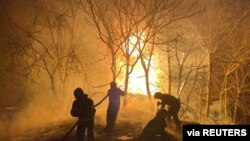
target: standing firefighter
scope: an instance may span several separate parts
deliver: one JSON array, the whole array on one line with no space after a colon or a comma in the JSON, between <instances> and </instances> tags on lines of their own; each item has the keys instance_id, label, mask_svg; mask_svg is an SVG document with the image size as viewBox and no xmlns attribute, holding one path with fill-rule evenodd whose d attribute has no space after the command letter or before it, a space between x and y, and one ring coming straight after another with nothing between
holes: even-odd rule
<instances>
[{"instance_id":1,"label":"standing firefighter","mask_svg":"<svg viewBox=\"0 0 250 141\"><path fill-rule=\"evenodd\" d=\"M77 123L76 141L83 141L83 137L84 139L86 128L87 130L87 135L88 141L94 141L94 130L93 132L94 122L95 110L93 100L89 98L87 94L84 94L83 90L80 88L76 88L74 91L74 95L76 99L73 103L71 110L71 115L75 117L78 117L79 119Z\"/></svg>"},{"instance_id":2,"label":"standing firefighter","mask_svg":"<svg viewBox=\"0 0 250 141\"><path fill-rule=\"evenodd\" d=\"M107 115L106 119L107 125L105 129L104 130L105 132L113 130L119 110L120 106L120 96L124 96L126 94L118 88L116 83L115 82L111 82L110 87L110 89L108 91L109 103L107 111Z\"/></svg>"},{"instance_id":3,"label":"standing firefighter","mask_svg":"<svg viewBox=\"0 0 250 141\"><path fill-rule=\"evenodd\" d=\"M171 116L173 116L174 122L175 120L176 128L179 129L180 129L180 122L178 117L178 113L180 108L180 101L175 97L171 95L167 94L162 94L161 92L157 92L154 94L154 98L156 99L160 99L162 101L157 103L159 105L161 105L161 108L165 108L166 105L168 105L169 120L170 118L171 120Z\"/></svg>"}]
</instances>

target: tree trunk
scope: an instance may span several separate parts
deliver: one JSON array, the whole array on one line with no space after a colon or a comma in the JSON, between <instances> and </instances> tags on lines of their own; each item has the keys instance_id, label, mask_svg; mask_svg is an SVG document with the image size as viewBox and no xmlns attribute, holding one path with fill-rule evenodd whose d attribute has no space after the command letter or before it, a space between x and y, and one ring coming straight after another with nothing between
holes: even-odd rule
<instances>
[{"instance_id":1,"label":"tree trunk","mask_svg":"<svg viewBox=\"0 0 250 141\"><path fill-rule=\"evenodd\" d=\"M239 92L237 92L237 95L235 101L234 110L233 123L236 124L237 120L236 122L237 118L236 120L237 116L238 106L239 96Z\"/></svg>"},{"instance_id":2,"label":"tree trunk","mask_svg":"<svg viewBox=\"0 0 250 141\"><path fill-rule=\"evenodd\" d=\"M111 66L112 76L112 80L115 81L117 76L116 75L117 71L116 64L116 59L114 50L112 46L110 48L109 46L111 53L112 65Z\"/></svg>"},{"instance_id":3,"label":"tree trunk","mask_svg":"<svg viewBox=\"0 0 250 141\"><path fill-rule=\"evenodd\" d=\"M149 99L151 99L150 87L149 76L149 67L146 71L145 69L145 74L146 86L147 94Z\"/></svg>"},{"instance_id":4,"label":"tree trunk","mask_svg":"<svg viewBox=\"0 0 250 141\"><path fill-rule=\"evenodd\" d=\"M220 93L219 102L219 119L222 119L222 103L223 93Z\"/></svg>"},{"instance_id":5,"label":"tree trunk","mask_svg":"<svg viewBox=\"0 0 250 141\"><path fill-rule=\"evenodd\" d=\"M201 123L202 118L201 120L202 116L202 88L200 88L199 95L199 119Z\"/></svg>"},{"instance_id":6,"label":"tree trunk","mask_svg":"<svg viewBox=\"0 0 250 141\"><path fill-rule=\"evenodd\" d=\"M212 75L212 66L213 68L212 63L212 56L210 52L209 57L209 65L210 63L209 68L208 83L207 91L206 104L206 116L209 116L210 108L210 104L211 90L211 85L212 81L211 83Z\"/></svg>"},{"instance_id":7,"label":"tree trunk","mask_svg":"<svg viewBox=\"0 0 250 141\"><path fill-rule=\"evenodd\" d=\"M225 89L224 99L224 118L227 119L227 110L228 112L227 105L227 89L226 91ZM227 85L227 81L226 80L225 88L226 89Z\"/></svg>"},{"instance_id":8,"label":"tree trunk","mask_svg":"<svg viewBox=\"0 0 250 141\"><path fill-rule=\"evenodd\" d=\"M129 60L127 60L126 68L125 77L125 89L124 92L125 90L125 95L127 95L128 90L129 76Z\"/></svg>"},{"instance_id":9,"label":"tree trunk","mask_svg":"<svg viewBox=\"0 0 250 141\"><path fill-rule=\"evenodd\" d=\"M168 70L168 83L169 81L168 86L168 93L171 94L171 80L172 82L171 77L171 63L170 54L170 50L168 49L167 53L168 57L167 55Z\"/></svg>"}]
</instances>

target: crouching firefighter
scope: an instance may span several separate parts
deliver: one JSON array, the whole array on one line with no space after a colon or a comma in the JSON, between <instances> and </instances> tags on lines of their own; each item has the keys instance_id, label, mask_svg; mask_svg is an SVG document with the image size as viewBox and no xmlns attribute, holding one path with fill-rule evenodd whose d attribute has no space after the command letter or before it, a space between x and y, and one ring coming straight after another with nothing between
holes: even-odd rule
<instances>
[{"instance_id":1,"label":"crouching firefighter","mask_svg":"<svg viewBox=\"0 0 250 141\"><path fill-rule=\"evenodd\" d=\"M167 128L167 124L165 120L165 119L168 115L168 113L166 109L160 109L157 113L155 117L147 123L147 124L143 130L141 135L140 136L140 140L143 141L155 141L159 139L157 138L161 138L158 140L165 141L171 141L170 134L168 134L165 130L166 126Z\"/></svg>"},{"instance_id":2,"label":"crouching firefighter","mask_svg":"<svg viewBox=\"0 0 250 141\"><path fill-rule=\"evenodd\" d=\"M169 94L162 94L161 92L157 92L154 94L154 98L157 99L158 99L162 101L157 103L158 106L161 105L161 108L165 108L167 104L168 106L168 113L169 113L167 118L170 122L171 118L172 117L173 117L176 127L177 130L180 130L181 128L181 126L180 121L178 117L178 113L180 109L180 100L173 96Z\"/></svg>"},{"instance_id":3,"label":"crouching firefighter","mask_svg":"<svg viewBox=\"0 0 250 141\"><path fill-rule=\"evenodd\" d=\"M77 127L76 136L76 141L83 141L83 140L85 136L85 132L87 129L87 137L88 141L94 141L94 133L93 129L94 127L94 123L95 109L93 100L89 98L87 94L85 94L81 88L76 88L74 91L74 95L76 99L74 101L70 112L73 117L78 117Z\"/></svg>"}]
</instances>

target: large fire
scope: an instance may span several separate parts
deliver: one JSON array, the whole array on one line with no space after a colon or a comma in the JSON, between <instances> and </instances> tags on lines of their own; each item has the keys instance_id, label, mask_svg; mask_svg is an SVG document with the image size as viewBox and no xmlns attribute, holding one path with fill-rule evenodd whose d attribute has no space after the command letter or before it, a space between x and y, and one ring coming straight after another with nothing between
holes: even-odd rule
<instances>
[{"instance_id":1,"label":"large fire","mask_svg":"<svg viewBox=\"0 0 250 141\"><path fill-rule=\"evenodd\" d=\"M129 76L128 93L135 94L141 94L145 95L147 94L146 83L145 73L143 68L141 64L141 60L139 59L135 65L132 72ZM138 57L140 53L139 53L138 49L134 49L134 51L133 48L138 47L142 47L146 48L147 47L144 42L143 39L145 39L144 36L130 36L127 43L122 46L126 46L125 47L123 47L129 50L129 52L133 51L131 56L132 63ZM149 72L149 77L150 89L151 93L157 90L156 84L157 82L157 73L155 69L156 67L156 57L153 55L151 60ZM120 75L123 77L119 77L117 82L120 87L124 88L125 75ZM144 60L147 65L148 63L148 57L150 56L144 56ZM119 65L120 67L125 64L125 61L120 60ZM121 71L124 73L125 72L125 68Z\"/></svg>"}]
</instances>

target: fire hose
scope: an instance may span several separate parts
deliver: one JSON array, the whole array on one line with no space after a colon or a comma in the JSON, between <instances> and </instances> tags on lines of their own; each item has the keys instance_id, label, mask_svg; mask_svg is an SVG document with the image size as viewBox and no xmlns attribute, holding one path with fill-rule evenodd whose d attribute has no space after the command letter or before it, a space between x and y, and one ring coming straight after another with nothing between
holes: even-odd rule
<instances>
[{"instance_id":1,"label":"fire hose","mask_svg":"<svg viewBox=\"0 0 250 141\"><path fill-rule=\"evenodd\" d=\"M61 140L62 141L64 141L69 135L77 125L78 121L70 128L70 129L63 137ZM108 96L107 94L105 97L104 96L102 100L101 100L96 104L93 106L95 107L99 106Z\"/></svg>"}]
</instances>

